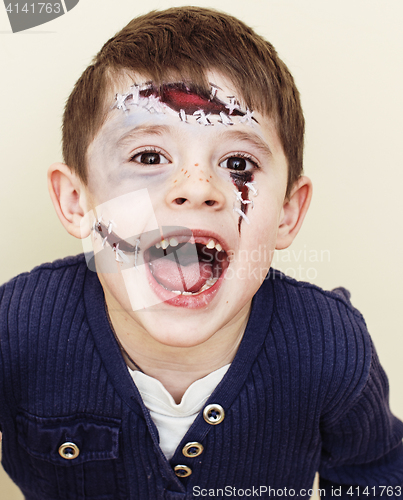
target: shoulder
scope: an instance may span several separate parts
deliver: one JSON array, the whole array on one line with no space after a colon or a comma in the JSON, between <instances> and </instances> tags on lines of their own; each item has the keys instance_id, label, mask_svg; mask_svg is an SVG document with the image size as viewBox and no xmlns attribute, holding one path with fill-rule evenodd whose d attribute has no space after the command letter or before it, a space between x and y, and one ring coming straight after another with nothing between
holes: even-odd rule
<instances>
[{"instance_id":1,"label":"shoulder","mask_svg":"<svg viewBox=\"0 0 403 500\"><path fill-rule=\"evenodd\" d=\"M36 267L30 272L23 273L15 277L0 287L0 317L6 315L11 319L13 311L18 310L18 316L23 315L24 310L30 310L32 307L41 308L44 301L49 306L53 303L62 295L69 297L80 294L87 271L84 254L57 260L51 263L46 263Z\"/></svg>"},{"instance_id":2,"label":"shoulder","mask_svg":"<svg viewBox=\"0 0 403 500\"><path fill-rule=\"evenodd\" d=\"M84 254L79 254L75 256L71 256L56 260L52 262L44 263L35 267L31 271L22 273L16 276L5 283L1 287L2 289L14 286L19 282L34 280L38 278L42 274L48 275L58 271L71 270L74 272L74 268L78 268L84 265L85 267L85 258Z\"/></svg>"},{"instance_id":3,"label":"shoulder","mask_svg":"<svg viewBox=\"0 0 403 500\"><path fill-rule=\"evenodd\" d=\"M8 377L9 383L13 379L18 386L19 372L28 374L38 370L37 361L41 359L54 360L58 352L63 350L74 336L75 332L86 332L86 311L84 301L84 289L89 272L86 266L85 257L80 255L41 265L29 272L18 275L0 288L0 365L4 370L3 375Z\"/></svg>"},{"instance_id":4,"label":"shoulder","mask_svg":"<svg viewBox=\"0 0 403 500\"><path fill-rule=\"evenodd\" d=\"M304 308L316 306L318 313L322 312L325 308L338 309L340 314L345 314L349 313L355 316L359 320L363 321L363 315L352 305L350 292L342 286L338 287L332 290L325 290L314 284L302 281L298 281L290 277L275 269L271 269L267 279L273 284L274 297L277 305L284 307L285 303L297 302L303 304Z\"/></svg>"},{"instance_id":5,"label":"shoulder","mask_svg":"<svg viewBox=\"0 0 403 500\"><path fill-rule=\"evenodd\" d=\"M354 402L368 381L373 354L373 347L363 315L351 304L349 291L341 287L328 291L309 283L297 281L276 270L271 270L267 280L271 283L273 298L273 309L272 328L276 337L283 340L299 361L299 366L306 365L307 372L314 380L316 376L323 398L323 403L327 410L346 407Z\"/></svg>"},{"instance_id":6,"label":"shoulder","mask_svg":"<svg viewBox=\"0 0 403 500\"><path fill-rule=\"evenodd\" d=\"M313 284L293 279L276 270L271 270L268 279L271 283L273 296L274 310L278 315L286 318L296 326L301 325L309 325L312 330L320 330L322 334L331 333L332 339L345 339L347 335L368 337L367 328L362 314L352 305L350 292L341 286L332 290L325 290Z\"/></svg>"}]
</instances>

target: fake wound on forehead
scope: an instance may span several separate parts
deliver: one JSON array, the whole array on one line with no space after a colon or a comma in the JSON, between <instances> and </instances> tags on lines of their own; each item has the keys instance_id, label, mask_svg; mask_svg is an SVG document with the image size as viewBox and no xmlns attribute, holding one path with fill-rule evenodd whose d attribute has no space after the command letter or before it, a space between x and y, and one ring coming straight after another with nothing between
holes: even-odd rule
<instances>
[{"instance_id":1,"label":"fake wound on forehead","mask_svg":"<svg viewBox=\"0 0 403 500\"><path fill-rule=\"evenodd\" d=\"M243 123L251 125L259 122L253 117L254 112L248 109L243 110L238 99L234 96L221 96L222 92L218 86L211 84L211 89L209 95L199 88L181 82L164 84L157 87L150 82L141 85L133 84L125 94L116 94L116 102L114 106L118 109L128 112L137 108L144 109L151 113L163 114L168 113L175 113L181 121L190 123L195 120L199 125L212 126L217 123L229 126L238 123Z\"/></svg>"}]
</instances>

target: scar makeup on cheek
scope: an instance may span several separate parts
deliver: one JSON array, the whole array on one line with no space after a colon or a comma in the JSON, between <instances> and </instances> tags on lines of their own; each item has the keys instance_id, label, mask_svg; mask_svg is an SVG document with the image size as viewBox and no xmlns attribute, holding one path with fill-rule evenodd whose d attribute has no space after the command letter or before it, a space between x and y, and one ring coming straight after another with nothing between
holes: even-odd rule
<instances>
[{"instance_id":1,"label":"scar makeup on cheek","mask_svg":"<svg viewBox=\"0 0 403 500\"><path fill-rule=\"evenodd\" d=\"M231 172L230 176L237 189L234 193L236 197L236 201L233 210L239 215L238 224L238 232L241 233L241 224L244 219L247 224L251 224L247 215L248 208L250 204L253 209L253 201L249 199L249 191L252 191L253 196L257 196L257 190L255 186L255 181L253 181L253 173L250 171L243 171L241 172ZM240 206L237 206L238 202Z\"/></svg>"},{"instance_id":2,"label":"scar makeup on cheek","mask_svg":"<svg viewBox=\"0 0 403 500\"><path fill-rule=\"evenodd\" d=\"M223 281L228 262L228 255L215 236L209 236L202 231L180 226L159 226L148 193L145 189L125 194L107 201L95 207L83 217L82 223L83 247L89 269L102 275L106 284L117 290L126 310L139 311L165 303L179 307L195 308L206 307L216 294Z\"/></svg>"},{"instance_id":3,"label":"scar makeup on cheek","mask_svg":"<svg viewBox=\"0 0 403 500\"><path fill-rule=\"evenodd\" d=\"M134 254L134 266L137 270L138 257L141 250L140 245L140 239L136 238L134 245L119 237L112 229L117 225L111 220L106 224L103 223L101 215L93 224L92 230L96 236L100 236L102 241L101 245L103 249L107 243L115 254L115 262L124 263L130 263L130 260L127 254Z\"/></svg>"},{"instance_id":4,"label":"scar makeup on cheek","mask_svg":"<svg viewBox=\"0 0 403 500\"><path fill-rule=\"evenodd\" d=\"M141 252L140 240L138 235L147 234L154 231L158 231L158 227L151 201L147 189L141 189L111 199L97 206L85 215L82 221L82 234L88 234L88 227L90 231L90 241L84 240L90 245L84 245L84 252L87 258L87 265L92 270L96 270L94 256L98 259L97 265L100 272L116 272L116 263L131 265L137 269Z\"/></svg>"},{"instance_id":5,"label":"scar makeup on cheek","mask_svg":"<svg viewBox=\"0 0 403 500\"><path fill-rule=\"evenodd\" d=\"M193 85L180 82L166 84L156 87L152 83L140 84L133 84L125 94L116 94L114 107L127 112L140 108L145 109L152 113L175 113L182 122L189 123L195 123L205 126L213 126L217 124L228 126L238 123L252 125L258 121L253 117L254 112L248 109L242 110L238 99L234 96L221 96L221 88L211 83L210 95Z\"/></svg>"}]
</instances>

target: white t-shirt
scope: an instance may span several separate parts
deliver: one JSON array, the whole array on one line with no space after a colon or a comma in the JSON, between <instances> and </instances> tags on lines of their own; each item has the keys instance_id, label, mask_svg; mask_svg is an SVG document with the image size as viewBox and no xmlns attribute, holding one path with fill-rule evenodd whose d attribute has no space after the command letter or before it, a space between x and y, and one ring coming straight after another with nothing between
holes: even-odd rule
<instances>
[{"instance_id":1,"label":"white t-shirt","mask_svg":"<svg viewBox=\"0 0 403 500\"><path fill-rule=\"evenodd\" d=\"M211 394L224 376L231 364L228 364L200 379L191 384L184 394L180 403L176 404L171 394L168 392L160 381L139 371L134 371L128 368L131 375L141 395L145 405L150 412L153 421L158 429L160 440L160 446L168 461L172 457L181 440L186 433Z\"/></svg>"}]
</instances>

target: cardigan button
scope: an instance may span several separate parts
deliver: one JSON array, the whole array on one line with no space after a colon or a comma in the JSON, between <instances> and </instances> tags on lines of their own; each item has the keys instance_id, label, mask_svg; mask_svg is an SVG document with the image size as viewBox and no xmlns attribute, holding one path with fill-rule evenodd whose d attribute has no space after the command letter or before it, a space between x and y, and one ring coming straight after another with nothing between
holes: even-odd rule
<instances>
[{"instance_id":1,"label":"cardigan button","mask_svg":"<svg viewBox=\"0 0 403 500\"><path fill-rule=\"evenodd\" d=\"M215 404L210 404L205 407L203 411L203 417L205 421L211 425L216 425L220 423L224 420L225 416L225 414L224 410L221 405Z\"/></svg>"},{"instance_id":2,"label":"cardigan button","mask_svg":"<svg viewBox=\"0 0 403 500\"><path fill-rule=\"evenodd\" d=\"M192 474L192 470L187 466L183 465L178 465L174 467L174 471L177 477L184 478L189 476Z\"/></svg>"},{"instance_id":3,"label":"cardigan button","mask_svg":"<svg viewBox=\"0 0 403 500\"><path fill-rule=\"evenodd\" d=\"M80 451L78 447L75 443L70 442L66 442L59 447L59 453L61 457L67 460L71 460L77 458L80 452Z\"/></svg>"},{"instance_id":4,"label":"cardigan button","mask_svg":"<svg viewBox=\"0 0 403 500\"><path fill-rule=\"evenodd\" d=\"M191 458L199 456L203 451L204 449L203 445L197 442L189 442L183 447L182 452L185 456Z\"/></svg>"}]
</instances>

